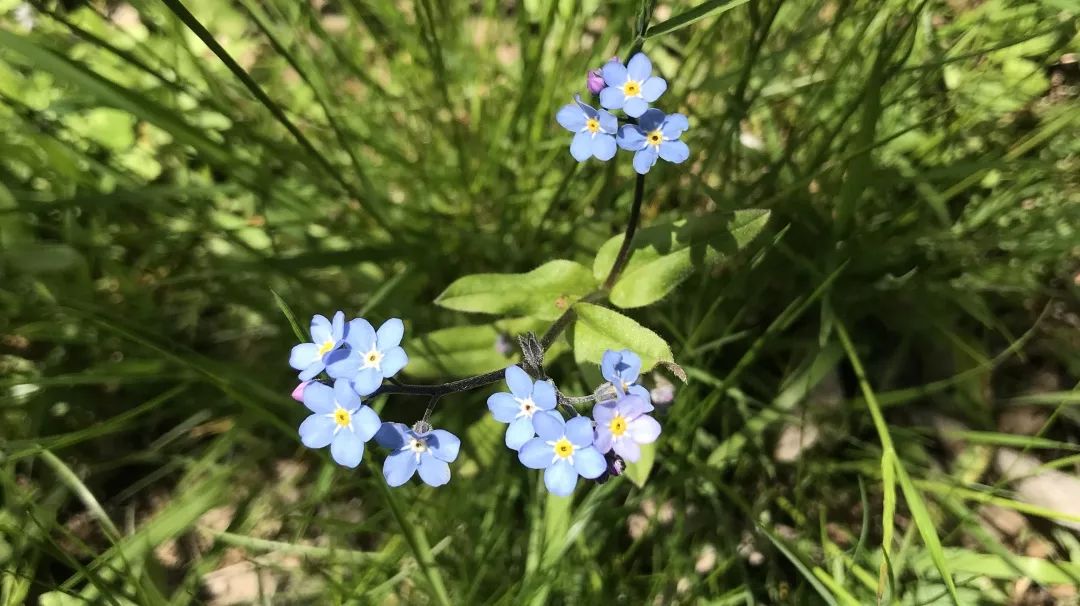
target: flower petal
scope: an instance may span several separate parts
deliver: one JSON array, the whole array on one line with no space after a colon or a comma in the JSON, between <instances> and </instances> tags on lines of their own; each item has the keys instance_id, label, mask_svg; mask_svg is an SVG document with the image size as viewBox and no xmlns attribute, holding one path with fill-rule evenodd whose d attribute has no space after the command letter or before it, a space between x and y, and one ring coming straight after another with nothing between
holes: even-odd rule
<instances>
[{"instance_id":1,"label":"flower petal","mask_svg":"<svg viewBox=\"0 0 1080 606\"><path fill-rule=\"evenodd\" d=\"M595 429L594 442L593 446L598 452L605 453L612 449L613 436L607 424L604 424L598 424Z\"/></svg>"},{"instance_id":2,"label":"flower petal","mask_svg":"<svg viewBox=\"0 0 1080 606\"><path fill-rule=\"evenodd\" d=\"M381 375L386 378L392 377L405 367L408 363L409 359L405 351L402 347L393 347L388 351L384 350L384 356L380 365Z\"/></svg>"},{"instance_id":3,"label":"flower petal","mask_svg":"<svg viewBox=\"0 0 1080 606\"><path fill-rule=\"evenodd\" d=\"M507 368L505 372L505 379L510 389L514 396L521 399L525 399L531 397L534 382L530 376L522 369L515 365Z\"/></svg>"},{"instance_id":4,"label":"flower petal","mask_svg":"<svg viewBox=\"0 0 1080 606\"><path fill-rule=\"evenodd\" d=\"M660 109L652 108L642 114L639 120L639 127L645 132L650 132L661 127L666 117L664 113Z\"/></svg>"},{"instance_id":5,"label":"flower petal","mask_svg":"<svg viewBox=\"0 0 1080 606\"><path fill-rule=\"evenodd\" d=\"M626 461L635 462L639 460L640 456L640 448L638 444L632 440L623 438L614 442L613 447L614 452Z\"/></svg>"},{"instance_id":6,"label":"flower petal","mask_svg":"<svg viewBox=\"0 0 1080 606\"><path fill-rule=\"evenodd\" d=\"M618 119L610 113L606 111L600 111L598 115L600 124L601 131L608 134L615 135L618 130Z\"/></svg>"},{"instance_id":7,"label":"flower petal","mask_svg":"<svg viewBox=\"0 0 1080 606\"><path fill-rule=\"evenodd\" d=\"M626 101L626 97L621 88L613 87L609 86L601 91L599 96L601 106L607 109L621 109Z\"/></svg>"},{"instance_id":8,"label":"flower petal","mask_svg":"<svg viewBox=\"0 0 1080 606\"><path fill-rule=\"evenodd\" d=\"M632 79L639 82L646 80L651 76L652 68L651 62L645 54L639 52L631 58L627 65L627 69L628 79Z\"/></svg>"},{"instance_id":9,"label":"flower petal","mask_svg":"<svg viewBox=\"0 0 1080 606\"><path fill-rule=\"evenodd\" d=\"M645 136L636 125L624 125L619 130L616 140L618 146L625 150L633 151L637 151L645 148L647 144Z\"/></svg>"},{"instance_id":10,"label":"flower petal","mask_svg":"<svg viewBox=\"0 0 1080 606\"><path fill-rule=\"evenodd\" d=\"M496 420L502 423L510 423L515 420L521 407L510 393L502 392L498 392L490 396L487 401L488 407Z\"/></svg>"},{"instance_id":11,"label":"flower petal","mask_svg":"<svg viewBox=\"0 0 1080 606\"><path fill-rule=\"evenodd\" d=\"M506 446L514 450L519 450L524 444L532 439L535 435L532 419L528 417L521 417L509 424L504 438Z\"/></svg>"},{"instance_id":12,"label":"flower petal","mask_svg":"<svg viewBox=\"0 0 1080 606\"><path fill-rule=\"evenodd\" d=\"M317 360L307 367L301 372L298 375L298 380L303 381L309 381L313 379L325 369L325 366L322 360Z\"/></svg>"},{"instance_id":13,"label":"flower petal","mask_svg":"<svg viewBox=\"0 0 1080 606\"><path fill-rule=\"evenodd\" d=\"M603 378L610 382L615 382L619 379L616 373L616 368L621 358L620 352L610 349L605 351L602 357L600 366Z\"/></svg>"},{"instance_id":14,"label":"flower petal","mask_svg":"<svg viewBox=\"0 0 1080 606\"><path fill-rule=\"evenodd\" d=\"M322 448L330 444L334 436L333 433L335 424L333 420L321 414L312 414L305 419L301 424L298 432L303 444L309 448Z\"/></svg>"},{"instance_id":15,"label":"flower petal","mask_svg":"<svg viewBox=\"0 0 1080 606\"><path fill-rule=\"evenodd\" d=\"M604 457L596 448L590 447L581 449L577 449L574 454L574 461L573 465L578 474L587 479L594 479L600 476L606 469L607 465Z\"/></svg>"},{"instance_id":16,"label":"flower petal","mask_svg":"<svg viewBox=\"0 0 1080 606\"><path fill-rule=\"evenodd\" d=\"M661 433L661 425L652 417L647 415L643 415L629 422L628 429L633 440L639 444L646 444L654 442Z\"/></svg>"},{"instance_id":17,"label":"flower petal","mask_svg":"<svg viewBox=\"0 0 1080 606\"><path fill-rule=\"evenodd\" d=\"M583 102L580 95L575 95L574 98L577 105L584 115L586 119L592 118L596 118L598 115L598 110Z\"/></svg>"},{"instance_id":18,"label":"flower petal","mask_svg":"<svg viewBox=\"0 0 1080 606\"><path fill-rule=\"evenodd\" d=\"M610 61L601 68L601 72L605 82L610 87L619 86L626 82L628 76L626 67L621 62L615 61Z\"/></svg>"},{"instance_id":19,"label":"flower petal","mask_svg":"<svg viewBox=\"0 0 1080 606\"><path fill-rule=\"evenodd\" d=\"M335 381L333 388L334 398L339 406L348 410L355 410L361 405L361 401L360 397L353 388L351 382L345 379L340 379Z\"/></svg>"},{"instance_id":20,"label":"flower petal","mask_svg":"<svg viewBox=\"0 0 1080 606\"><path fill-rule=\"evenodd\" d=\"M525 466L532 469L545 469L551 465L553 454L553 449L541 438L534 438L523 445L518 452L519 461Z\"/></svg>"},{"instance_id":21,"label":"flower petal","mask_svg":"<svg viewBox=\"0 0 1080 606\"><path fill-rule=\"evenodd\" d=\"M303 402L306 407L314 413L323 414L328 414L333 412L337 408L334 404L334 390L330 387L322 383L316 382L312 382L304 389L304 398Z\"/></svg>"},{"instance_id":22,"label":"flower petal","mask_svg":"<svg viewBox=\"0 0 1080 606\"><path fill-rule=\"evenodd\" d=\"M654 409L651 402L652 398L651 393L643 386L639 384L634 384L627 390L629 395L633 395L639 397L644 401L645 405L639 414L650 412Z\"/></svg>"},{"instance_id":23,"label":"flower petal","mask_svg":"<svg viewBox=\"0 0 1080 606\"><path fill-rule=\"evenodd\" d=\"M600 161L607 161L613 158L616 152L616 143L614 137L606 134L598 134L592 138L591 145L591 154Z\"/></svg>"},{"instance_id":24,"label":"flower petal","mask_svg":"<svg viewBox=\"0 0 1080 606\"><path fill-rule=\"evenodd\" d=\"M326 356L327 372L332 378L337 378L352 379L359 371L362 361L360 354L356 350L346 349L342 348L334 351Z\"/></svg>"},{"instance_id":25,"label":"flower petal","mask_svg":"<svg viewBox=\"0 0 1080 606\"><path fill-rule=\"evenodd\" d=\"M409 480L415 472L418 464L413 453L406 451L399 451L392 454L385 459L383 467L383 474L387 484L393 487L400 486Z\"/></svg>"},{"instance_id":26,"label":"flower petal","mask_svg":"<svg viewBox=\"0 0 1080 606\"><path fill-rule=\"evenodd\" d=\"M339 464L346 467L353 468L357 467L361 461L364 449L364 441L359 438L355 433L342 429L334 438L331 444L331 454L333 459Z\"/></svg>"},{"instance_id":27,"label":"flower petal","mask_svg":"<svg viewBox=\"0 0 1080 606\"><path fill-rule=\"evenodd\" d=\"M570 464L566 460L561 460L556 462L545 470L544 477L545 485L551 493L560 496L568 496L572 494L577 482L578 474Z\"/></svg>"},{"instance_id":28,"label":"flower petal","mask_svg":"<svg viewBox=\"0 0 1080 606\"><path fill-rule=\"evenodd\" d=\"M669 162L679 164L687 160L690 152L687 145L681 141L665 141L660 144L659 153L660 157Z\"/></svg>"},{"instance_id":29,"label":"flower petal","mask_svg":"<svg viewBox=\"0 0 1080 606\"><path fill-rule=\"evenodd\" d=\"M381 372L373 368L366 368L358 371L353 381L353 387L359 394L368 395L376 391L381 385L383 378Z\"/></svg>"},{"instance_id":30,"label":"flower petal","mask_svg":"<svg viewBox=\"0 0 1080 606\"><path fill-rule=\"evenodd\" d=\"M593 416L598 425L601 424L607 424L614 417L617 410L617 404L612 401L597 404L593 410Z\"/></svg>"},{"instance_id":31,"label":"flower petal","mask_svg":"<svg viewBox=\"0 0 1080 606\"><path fill-rule=\"evenodd\" d=\"M542 414L538 413L533 416L533 426L538 436L545 441L554 441L560 439L564 434L565 421L557 413L553 414Z\"/></svg>"},{"instance_id":32,"label":"flower petal","mask_svg":"<svg viewBox=\"0 0 1080 606\"><path fill-rule=\"evenodd\" d=\"M556 120L562 127L571 132L579 132L585 128L586 120L587 119L580 107L575 104L569 104L564 106L556 113Z\"/></svg>"},{"instance_id":33,"label":"flower petal","mask_svg":"<svg viewBox=\"0 0 1080 606\"><path fill-rule=\"evenodd\" d=\"M590 418L583 416L579 416L573 418L566 422L565 427L565 434L567 438L575 447L580 448L591 445L593 438L593 424Z\"/></svg>"},{"instance_id":34,"label":"flower petal","mask_svg":"<svg viewBox=\"0 0 1080 606\"><path fill-rule=\"evenodd\" d=\"M655 149L651 147L646 148L636 152L633 161L634 170L639 174L647 174L652 167L656 163L657 157L657 153Z\"/></svg>"},{"instance_id":35,"label":"flower petal","mask_svg":"<svg viewBox=\"0 0 1080 606\"><path fill-rule=\"evenodd\" d=\"M631 384L636 382L641 370L642 362L640 357L635 353L627 348L618 353L620 353L621 358L618 367L618 373L621 379L626 383Z\"/></svg>"},{"instance_id":36,"label":"flower petal","mask_svg":"<svg viewBox=\"0 0 1080 606\"><path fill-rule=\"evenodd\" d=\"M331 335L334 342L339 343L343 338L345 329L344 314L345 313L339 310L335 314L332 320L331 331Z\"/></svg>"},{"instance_id":37,"label":"flower petal","mask_svg":"<svg viewBox=\"0 0 1080 606\"><path fill-rule=\"evenodd\" d=\"M425 435L431 453L437 458L446 462L453 462L457 457L459 453L461 443L458 437L446 430L436 429Z\"/></svg>"},{"instance_id":38,"label":"flower petal","mask_svg":"<svg viewBox=\"0 0 1080 606\"><path fill-rule=\"evenodd\" d=\"M659 77L654 76L646 79L643 83L641 89L641 94L644 100L651 103L657 100L667 89L667 84L665 80Z\"/></svg>"},{"instance_id":39,"label":"flower petal","mask_svg":"<svg viewBox=\"0 0 1080 606\"><path fill-rule=\"evenodd\" d=\"M376 333L374 329L368 321L361 318L350 320L347 327L345 339L349 346L361 353L365 353L371 350L376 340Z\"/></svg>"},{"instance_id":40,"label":"flower petal","mask_svg":"<svg viewBox=\"0 0 1080 606\"><path fill-rule=\"evenodd\" d=\"M325 317L320 314L315 314L312 319L310 326L310 332L313 344L320 345L325 342L333 339L331 322Z\"/></svg>"},{"instance_id":41,"label":"flower petal","mask_svg":"<svg viewBox=\"0 0 1080 606\"><path fill-rule=\"evenodd\" d=\"M402 423L390 422L384 422L373 437L380 446L393 450L398 450L402 448L408 440L408 427Z\"/></svg>"},{"instance_id":42,"label":"flower petal","mask_svg":"<svg viewBox=\"0 0 1080 606\"><path fill-rule=\"evenodd\" d=\"M384 352L398 346L402 339L404 331L404 326L402 320L398 318L391 318L384 322L377 331L376 336L377 346L380 351Z\"/></svg>"},{"instance_id":43,"label":"flower petal","mask_svg":"<svg viewBox=\"0 0 1080 606\"><path fill-rule=\"evenodd\" d=\"M319 346L313 343L302 343L294 346L290 353L289 365L296 370L303 370L321 359L319 352Z\"/></svg>"},{"instance_id":44,"label":"flower petal","mask_svg":"<svg viewBox=\"0 0 1080 606\"><path fill-rule=\"evenodd\" d=\"M541 410L551 410L555 408L557 402L555 389L552 383L545 381L535 381L531 396L534 403Z\"/></svg>"},{"instance_id":45,"label":"flower petal","mask_svg":"<svg viewBox=\"0 0 1080 606\"><path fill-rule=\"evenodd\" d=\"M573 138L570 147L570 152L573 158L579 162L583 162L592 156L592 137L590 133L586 132L578 132Z\"/></svg>"},{"instance_id":46,"label":"flower petal","mask_svg":"<svg viewBox=\"0 0 1080 606\"><path fill-rule=\"evenodd\" d=\"M422 480L427 484L434 487L442 486L449 482L451 476L449 465L444 461L438 459L433 456L422 456L419 465L419 474Z\"/></svg>"},{"instance_id":47,"label":"flower petal","mask_svg":"<svg viewBox=\"0 0 1080 606\"><path fill-rule=\"evenodd\" d=\"M361 406L352 416L352 423L353 429L356 434L362 441L366 442L372 439L377 433L381 429L382 423L377 413L371 408L367 406Z\"/></svg>"},{"instance_id":48,"label":"flower petal","mask_svg":"<svg viewBox=\"0 0 1080 606\"><path fill-rule=\"evenodd\" d=\"M652 406L644 399L636 394L631 393L619 399L616 403L617 410L623 416L628 419L634 419L651 410Z\"/></svg>"},{"instance_id":49,"label":"flower petal","mask_svg":"<svg viewBox=\"0 0 1080 606\"><path fill-rule=\"evenodd\" d=\"M626 115L635 118L643 115L649 108L649 104L642 97L632 97L627 99L626 100L622 108Z\"/></svg>"},{"instance_id":50,"label":"flower petal","mask_svg":"<svg viewBox=\"0 0 1080 606\"><path fill-rule=\"evenodd\" d=\"M661 127L663 135L667 139L675 140L679 138L683 132L689 128L688 120L685 115L678 113L667 115Z\"/></svg>"}]
</instances>

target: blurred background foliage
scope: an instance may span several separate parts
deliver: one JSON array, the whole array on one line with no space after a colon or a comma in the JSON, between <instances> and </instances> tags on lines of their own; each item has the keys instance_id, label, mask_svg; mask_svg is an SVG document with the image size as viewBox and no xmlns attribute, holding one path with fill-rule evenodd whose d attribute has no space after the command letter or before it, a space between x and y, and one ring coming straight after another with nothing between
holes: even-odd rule
<instances>
[{"instance_id":1,"label":"blurred background foliage","mask_svg":"<svg viewBox=\"0 0 1080 606\"><path fill-rule=\"evenodd\" d=\"M502 604L1032 604L1075 603L1080 569L1078 454L1080 355L1080 40L1073 0L762 0L623 2L588 0L160 0L0 0L0 561L3 604L371 603ZM553 115L584 83L585 71L630 48L643 14L649 27L641 43L670 85L661 105L690 116L691 161L651 172L643 212L645 226L757 207L772 213L754 247L703 266L660 304L627 312L662 335L691 380L651 375L649 384L675 391L651 473L641 488L625 478L579 489L574 500L551 499L501 442L501 426L486 418L485 391L447 397L435 412L436 423L464 437L450 485L386 490L373 443L361 468L352 472L299 445L288 352L295 339L282 310L405 318L412 362L406 378L421 383L497 368L514 359L512 334L545 328L547 318L494 318L442 309L432 302L453 280L470 273L525 272L557 257L591 265L599 246L625 227L633 186L629 160L576 165ZM591 392L595 371L562 355L548 369L568 392ZM383 419L412 422L426 403L398 396L375 402Z\"/></svg>"}]
</instances>

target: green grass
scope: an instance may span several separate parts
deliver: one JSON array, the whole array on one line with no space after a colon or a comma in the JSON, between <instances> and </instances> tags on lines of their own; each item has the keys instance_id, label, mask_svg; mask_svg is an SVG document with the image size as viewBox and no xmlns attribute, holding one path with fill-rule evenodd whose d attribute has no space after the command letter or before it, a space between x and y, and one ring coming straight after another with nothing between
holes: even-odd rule
<instances>
[{"instance_id":1,"label":"green grass","mask_svg":"<svg viewBox=\"0 0 1080 606\"><path fill-rule=\"evenodd\" d=\"M198 604L212 599L212 578L248 562L249 602L341 604L1006 604L1019 577L1035 581L1029 597L1080 580L1080 543L1059 524L1080 518L1027 500L994 468L993 448L1024 450L1050 468L1076 475L1080 368L1080 82L1077 8L1066 1L741 0L660 2L173 0L33 2L33 29L16 19L17 0L0 0L0 604ZM640 269L611 293L612 301L663 338L689 379L666 412L653 466L604 484L580 487L572 500L552 498L506 447L484 404L490 389L444 397L432 420L464 438L449 486L386 489L373 443L356 471L300 446L288 353L311 314L341 309L370 319L405 318L413 382L435 382L504 366L494 337L546 328L549 309L510 319L456 311L434 302L450 283L470 273L525 273L557 258L587 266L626 225L635 183L627 156L608 164L572 162L553 114L583 87L585 71L638 45L670 83L661 106L689 115L691 159L681 167L661 163L648 177L640 239L670 246L661 224L690 218L688 233L733 210L768 209L766 230L749 244L689 265L698 269L661 301L640 307L655 276ZM546 368L567 393L591 393L597 371L571 354L574 327L550 352ZM819 439L794 461L778 460L773 449L790 424L813 424ZM1028 524L1018 537L988 531L979 511L986 503L1019 511ZM427 400L391 395L373 403L384 420L420 419ZM1047 413L1036 436L999 427L1003 415L1027 405ZM940 416L963 425L939 432Z\"/></svg>"}]
</instances>

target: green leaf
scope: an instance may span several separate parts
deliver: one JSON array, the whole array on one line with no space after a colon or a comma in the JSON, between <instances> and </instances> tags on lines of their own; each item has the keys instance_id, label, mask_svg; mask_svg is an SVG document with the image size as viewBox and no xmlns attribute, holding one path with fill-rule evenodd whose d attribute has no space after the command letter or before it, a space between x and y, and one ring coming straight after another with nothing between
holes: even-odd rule
<instances>
[{"instance_id":1,"label":"green leaf","mask_svg":"<svg viewBox=\"0 0 1080 606\"><path fill-rule=\"evenodd\" d=\"M708 0L661 23L649 28L645 37L651 38L680 29L706 17L717 15L747 3L751 0Z\"/></svg>"},{"instance_id":2,"label":"green leaf","mask_svg":"<svg viewBox=\"0 0 1080 606\"><path fill-rule=\"evenodd\" d=\"M572 498L560 496L547 492L544 508L543 562L555 562L564 545L571 521L571 508Z\"/></svg>"},{"instance_id":3,"label":"green leaf","mask_svg":"<svg viewBox=\"0 0 1080 606\"><path fill-rule=\"evenodd\" d=\"M529 272L520 274L475 274L462 277L451 284L435 301L438 305L459 311L529 316L546 320L555 320L570 305L596 288L597 282L586 267L578 263L566 260L554 260Z\"/></svg>"},{"instance_id":4,"label":"green leaf","mask_svg":"<svg viewBox=\"0 0 1080 606\"><path fill-rule=\"evenodd\" d=\"M405 371L409 376L419 378L438 378L450 376L462 376L482 373L510 365L518 359L517 355L508 357L499 352L496 345L500 335L509 337L515 352L517 347L513 336L530 330L537 331L544 329L545 323L532 319L514 319L493 324L455 327L434 331L410 340L406 346L410 359Z\"/></svg>"},{"instance_id":5,"label":"green leaf","mask_svg":"<svg viewBox=\"0 0 1080 606\"><path fill-rule=\"evenodd\" d=\"M656 333L642 326L636 321L613 310L589 303L579 302L573 307L578 316L573 331L573 346L576 360L580 363L585 362L599 363L605 350L631 349L642 358L642 372L650 370L660 361L674 362L672 353L667 343Z\"/></svg>"},{"instance_id":6,"label":"green leaf","mask_svg":"<svg viewBox=\"0 0 1080 606\"><path fill-rule=\"evenodd\" d=\"M655 461L656 447L656 443L641 445L641 456L637 462L627 462L624 475L639 488L643 488L648 478Z\"/></svg>"},{"instance_id":7,"label":"green leaf","mask_svg":"<svg viewBox=\"0 0 1080 606\"><path fill-rule=\"evenodd\" d=\"M83 256L74 248L65 244L41 243L24 243L13 249L0 254L0 259L13 270L30 274L54 273L67 271L84 265Z\"/></svg>"},{"instance_id":8,"label":"green leaf","mask_svg":"<svg viewBox=\"0 0 1080 606\"><path fill-rule=\"evenodd\" d=\"M720 213L653 226L642 230L635 236L630 259L610 294L610 301L619 307L630 308L648 305L661 299L672 291L697 268L714 265L733 255L754 239L767 224L770 214L767 210L750 209L727 213ZM623 238L621 234L608 240L599 250L594 261L593 275L599 280L606 276L614 263Z\"/></svg>"}]
</instances>

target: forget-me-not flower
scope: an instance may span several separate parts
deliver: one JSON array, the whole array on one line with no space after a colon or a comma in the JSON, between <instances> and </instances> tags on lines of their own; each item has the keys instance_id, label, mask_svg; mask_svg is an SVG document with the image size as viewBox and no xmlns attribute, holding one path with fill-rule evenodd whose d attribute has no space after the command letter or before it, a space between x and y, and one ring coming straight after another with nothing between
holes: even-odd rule
<instances>
[{"instance_id":1,"label":"forget-me-not flower","mask_svg":"<svg viewBox=\"0 0 1080 606\"><path fill-rule=\"evenodd\" d=\"M641 358L631 350L625 349L620 351L608 350L603 354L601 362L601 373L604 378L611 383L619 397L623 397L628 393L639 396L647 403L651 402L649 391L643 386L637 383L641 368Z\"/></svg>"},{"instance_id":2,"label":"forget-me-not flower","mask_svg":"<svg viewBox=\"0 0 1080 606\"><path fill-rule=\"evenodd\" d=\"M418 470L422 481L431 486L436 487L448 483L450 479L449 463L457 458L460 448L460 440L448 431L438 429L419 432L401 423L386 422L374 437L379 444L394 451L384 460L383 475L390 486L396 487L406 483Z\"/></svg>"},{"instance_id":3,"label":"forget-me-not flower","mask_svg":"<svg viewBox=\"0 0 1080 606\"><path fill-rule=\"evenodd\" d=\"M350 348L346 356L337 356L327 364L328 371L331 375L349 378L353 381L357 391L365 395L374 392L381 384L384 378L391 378L408 363L408 356L400 344L404 329L402 321L395 317L384 322L377 331L365 319L355 319L349 322L345 337L346 342Z\"/></svg>"},{"instance_id":4,"label":"forget-me-not flower","mask_svg":"<svg viewBox=\"0 0 1080 606\"><path fill-rule=\"evenodd\" d=\"M636 53L626 66L616 60L603 65L602 72L606 86L600 93L600 102L603 107L609 109L621 109L630 117L639 117L649 108L649 104L657 100L666 90L667 84L664 79L652 75L652 63L644 53Z\"/></svg>"},{"instance_id":5,"label":"forget-me-not flower","mask_svg":"<svg viewBox=\"0 0 1080 606\"><path fill-rule=\"evenodd\" d=\"M679 113L667 115L654 108L644 112L640 117L637 125L625 125L620 128L617 140L620 147L635 152L633 163L635 171L640 174L646 174L656 162L658 157L676 164L684 162L689 157L689 150L686 144L678 140L681 135L689 127L687 117Z\"/></svg>"},{"instance_id":6,"label":"forget-me-not flower","mask_svg":"<svg viewBox=\"0 0 1080 606\"><path fill-rule=\"evenodd\" d=\"M294 346L291 351L289 363L293 368L301 371L299 375L300 382L312 379L324 370L329 362L332 354L343 342L345 331L344 314L341 310L334 315L332 322L323 316L318 314L313 316L310 327L311 343L305 343Z\"/></svg>"},{"instance_id":7,"label":"forget-me-not flower","mask_svg":"<svg viewBox=\"0 0 1080 606\"><path fill-rule=\"evenodd\" d=\"M545 485L551 493L561 496L567 496L573 493L579 475L587 479L596 479L603 474L607 466L605 459L593 445L593 426L589 418L580 416L564 422L561 416L542 415L534 415L533 424L538 436L526 442L519 452L519 459L526 467L545 470L544 477Z\"/></svg>"},{"instance_id":8,"label":"forget-me-not flower","mask_svg":"<svg viewBox=\"0 0 1080 606\"><path fill-rule=\"evenodd\" d=\"M553 385L546 381L533 381L529 375L518 366L511 366L506 369L505 375L506 381L511 391L495 393L488 398L487 403L496 420L503 423L509 423L505 436L505 443L510 448L518 450L535 435L533 420L535 414L559 415L554 410L556 406L556 393Z\"/></svg>"},{"instance_id":9,"label":"forget-me-not flower","mask_svg":"<svg viewBox=\"0 0 1080 606\"><path fill-rule=\"evenodd\" d=\"M557 122L566 129L575 133L570 146L571 154L579 163L595 156L600 161L610 160L616 154L616 145L614 137L618 129L618 120L607 111L595 109L581 101L579 96L575 94L575 103L563 106L556 115Z\"/></svg>"},{"instance_id":10,"label":"forget-me-not flower","mask_svg":"<svg viewBox=\"0 0 1080 606\"><path fill-rule=\"evenodd\" d=\"M646 413L653 411L653 406L637 395L628 394L615 401L599 403L592 412L596 423L595 432L595 449L604 454L614 449L615 454L630 462L636 462L640 456L640 445L654 442L662 431L659 423Z\"/></svg>"},{"instance_id":11,"label":"forget-me-not flower","mask_svg":"<svg viewBox=\"0 0 1080 606\"><path fill-rule=\"evenodd\" d=\"M378 415L369 407L361 403L360 395L355 392L348 380L338 379L332 388L322 383L314 382L307 385L303 393L303 403L313 414L306 418L299 427L299 434L304 445L310 448L322 448L329 445L333 459L341 465L352 468L358 466L362 458L365 443L375 436L381 425Z\"/></svg>"}]
</instances>

